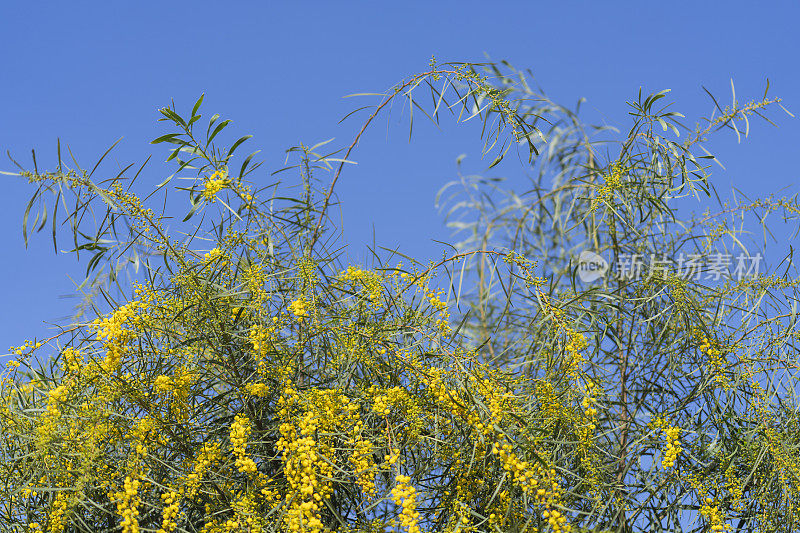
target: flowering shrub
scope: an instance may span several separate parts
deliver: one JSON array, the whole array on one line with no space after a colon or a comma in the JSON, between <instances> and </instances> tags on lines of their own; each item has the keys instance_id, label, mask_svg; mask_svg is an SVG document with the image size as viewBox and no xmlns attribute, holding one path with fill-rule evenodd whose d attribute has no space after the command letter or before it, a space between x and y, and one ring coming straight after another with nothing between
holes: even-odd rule
<instances>
[{"instance_id":1,"label":"flowering shrub","mask_svg":"<svg viewBox=\"0 0 800 533\"><path fill-rule=\"evenodd\" d=\"M194 178L187 188L191 207L180 225L147 207L151 194L138 195L125 175L95 183L90 172L59 164L56 173L19 172L37 187L32 206L73 194L78 201L68 215L77 253L93 252L88 268L89 296L76 321L52 337L19 345L0 383L0 522L8 531L234 532L407 531L621 531L678 528L690 519L715 532L740 527L769 531L792 526L800 490L796 415L761 384L795 367L770 344L755 353L729 332L776 328L769 339L791 336L794 316L762 313L758 324L717 320L704 311L747 291L794 290L797 281L769 279L701 290L669 275L600 289L566 284L546 253L539 258L528 240L509 244L479 231L492 216L505 223L515 211L476 204L475 239L441 263L381 261L371 266L341 264L328 218L333 188L361 133L342 154L319 154L320 145L295 147L301 194L277 182L257 189L252 153L235 173L234 153L246 136L224 149L213 142L228 122L211 117L204 140L197 128L201 98L186 119L167 107L160 112L175 130L153 141L176 145L168 159ZM571 194L578 222L592 227L595 245L624 242L632 231L656 240L665 235L654 219L629 228L619 212L658 208L673 177L694 159L652 136L652 128L635 130L607 171L597 165L590 144L553 140L547 156L538 145L536 120L563 108L527 108L504 76L491 80L477 67L432 64L431 70L405 81L376 105L364 128L392 101L427 85L441 102L458 107L490 124L487 151L502 146L493 163L498 163L513 141L528 147L530 157L592 156L583 176L554 191ZM718 126L774 103L728 109L708 127ZM642 122L672 125L673 115L651 115L654 97L640 106ZM332 185L320 191L316 180L321 171L333 171ZM446 272L467 270L462 293ZM637 180L657 166L650 185ZM89 209L104 209L103 216L88 218ZM791 200L781 208L797 215ZM645 352L660 362L648 367ZM631 309L650 318L639 323Z\"/></svg>"}]
</instances>

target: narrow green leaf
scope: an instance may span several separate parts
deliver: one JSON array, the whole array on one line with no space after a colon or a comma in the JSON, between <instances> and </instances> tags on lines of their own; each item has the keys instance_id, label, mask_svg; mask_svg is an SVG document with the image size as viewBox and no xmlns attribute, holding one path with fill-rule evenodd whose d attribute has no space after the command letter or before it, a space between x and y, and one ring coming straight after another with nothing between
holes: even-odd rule
<instances>
[{"instance_id":1,"label":"narrow green leaf","mask_svg":"<svg viewBox=\"0 0 800 533\"><path fill-rule=\"evenodd\" d=\"M199 118L199 115L197 115L197 112L201 105L203 101L204 97L204 93L203 92L194 105L191 113L192 117L193 120L195 116Z\"/></svg>"},{"instance_id":2,"label":"narrow green leaf","mask_svg":"<svg viewBox=\"0 0 800 533\"><path fill-rule=\"evenodd\" d=\"M213 140L227 125L231 123L231 120L226 119L218 124L207 140L207 144L210 144Z\"/></svg>"},{"instance_id":3,"label":"narrow green leaf","mask_svg":"<svg viewBox=\"0 0 800 533\"><path fill-rule=\"evenodd\" d=\"M177 133L170 133L161 136L157 138L150 142L150 144L158 144L158 143L170 141L181 134Z\"/></svg>"},{"instance_id":4,"label":"narrow green leaf","mask_svg":"<svg viewBox=\"0 0 800 533\"><path fill-rule=\"evenodd\" d=\"M246 168L254 156L260 152L262 150L257 150L249 155L244 161L242 164L239 174L240 178L244 177Z\"/></svg>"},{"instance_id":5,"label":"narrow green leaf","mask_svg":"<svg viewBox=\"0 0 800 533\"><path fill-rule=\"evenodd\" d=\"M210 118L207 130L206 137L208 138L209 135L212 127L220 117L220 115L219 114L215 114Z\"/></svg>"},{"instance_id":6,"label":"narrow green leaf","mask_svg":"<svg viewBox=\"0 0 800 533\"><path fill-rule=\"evenodd\" d=\"M226 157L226 160L230 158L233 154L236 149L243 143L249 139L252 138L252 135L245 135L236 141L230 148Z\"/></svg>"},{"instance_id":7,"label":"narrow green leaf","mask_svg":"<svg viewBox=\"0 0 800 533\"><path fill-rule=\"evenodd\" d=\"M166 162L170 161L176 157L180 153L181 149L181 147L179 147L172 151L171 153L165 161Z\"/></svg>"},{"instance_id":8,"label":"narrow green leaf","mask_svg":"<svg viewBox=\"0 0 800 533\"><path fill-rule=\"evenodd\" d=\"M352 94L346 95L341 98L349 98L363 96L379 96L384 97L388 95L385 93L354 93Z\"/></svg>"},{"instance_id":9,"label":"narrow green leaf","mask_svg":"<svg viewBox=\"0 0 800 533\"><path fill-rule=\"evenodd\" d=\"M196 202L191 209L184 218L182 222L185 222L192 218L192 217L202 204L202 202Z\"/></svg>"},{"instance_id":10,"label":"narrow green leaf","mask_svg":"<svg viewBox=\"0 0 800 533\"><path fill-rule=\"evenodd\" d=\"M156 186L156 190L161 188L167 184L172 180L175 175L176 174L173 174L169 176L163 181Z\"/></svg>"},{"instance_id":11,"label":"narrow green leaf","mask_svg":"<svg viewBox=\"0 0 800 533\"><path fill-rule=\"evenodd\" d=\"M38 190L32 197L29 201L24 212L23 219L23 237L25 246L27 249L28 242L28 238L27 229L29 214L32 206L34 202L38 196Z\"/></svg>"},{"instance_id":12,"label":"narrow green leaf","mask_svg":"<svg viewBox=\"0 0 800 533\"><path fill-rule=\"evenodd\" d=\"M327 144L333 141L336 138L330 138L330 139L320 142L316 144L309 148L309 152L312 152L318 148Z\"/></svg>"},{"instance_id":13,"label":"narrow green leaf","mask_svg":"<svg viewBox=\"0 0 800 533\"><path fill-rule=\"evenodd\" d=\"M115 146L121 142L122 138L120 138L110 146L97 162L89 174L89 177L91 177L95 171L99 166L106 156L112 151Z\"/></svg>"},{"instance_id":14,"label":"narrow green leaf","mask_svg":"<svg viewBox=\"0 0 800 533\"><path fill-rule=\"evenodd\" d=\"M52 220L51 234L54 247L54 253L58 252L57 248L56 237L56 227L57 213L59 205L59 201L62 193L60 187L54 204L54 210Z\"/></svg>"}]
</instances>

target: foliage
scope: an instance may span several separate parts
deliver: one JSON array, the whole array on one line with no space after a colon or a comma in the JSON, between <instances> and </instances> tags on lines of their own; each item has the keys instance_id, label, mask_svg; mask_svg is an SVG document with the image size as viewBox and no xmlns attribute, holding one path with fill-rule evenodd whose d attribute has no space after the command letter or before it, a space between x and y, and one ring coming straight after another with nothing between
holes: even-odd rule
<instances>
[{"instance_id":1,"label":"foliage","mask_svg":"<svg viewBox=\"0 0 800 533\"><path fill-rule=\"evenodd\" d=\"M0 522L7 531L221 532L226 531L454 531L703 530L794 531L800 485L794 372L796 279L759 276L735 280L722 271L716 284L687 280L669 267L641 277L581 282L573 258L583 249L611 255L615 265L625 253L676 260L679 253L710 254L718 245L746 249L736 217L780 212L793 221L800 211L794 197L726 205L696 218L685 218L673 204L684 196L712 193L707 154L698 155L709 133L766 112L777 99L733 104L677 142L681 116L660 106L664 91L632 103L633 128L620 142L607 129L585 126L576 114L531 89L525 76L509 66L432 64L430 69L377 96L351 145L326 154L326 143L289 149L295 181L256 186L254 152L239 162L235 152L250 136L222 148L217 137L230 122L212 115L204 135L199 126L202 96L186 118L170 107L160 112L172 130L152 141L174 145L167 159L177 164L177 171L145 195L133 192L145 165L97 182L94 169L66 168L59 151L56 172L18 171L37 188L24 216L37 209L35 229L50 221L55 244L58 206L63 207L76 254L89 253L83 313L55 336L11 349L18 356L2 380L0 455ZM513 147L523 150L536 176L526 194L518 194L494 180L466 177L444 190L451 223L469 233L456 254L436 264L376 255L374 267L346 265L329 213L336 183L369 124L400 99L410 110L437 122L446 110L462 120L482 120L485 150L495 166ZM153 208L175 178L189 182L171 189L189 195L189 210L181 223ZM318 185L321 172L333 174L328 188Z\"/></svg>"}]
</instances>

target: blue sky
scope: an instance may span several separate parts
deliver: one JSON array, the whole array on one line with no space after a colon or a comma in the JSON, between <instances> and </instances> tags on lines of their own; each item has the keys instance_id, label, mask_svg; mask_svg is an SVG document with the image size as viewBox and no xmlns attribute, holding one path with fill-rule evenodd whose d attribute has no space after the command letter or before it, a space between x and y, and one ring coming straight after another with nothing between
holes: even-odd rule
<instances>
[{"instance_id":1,"label":"blue sky","mask_svg":"<svg viewBox=\"0 0 800 533\"><path fill-rule=\"evenodd\" d=\"M27 162L34 147L41 167L53 164L58 136L85 165L92 163L118 138L124 137L112 163L121 165L143 160L151 153L163 158L165 149L147 143L161 133L156 110L173 100L185 111L205 92L204 112L224 114L237 134L254 134L251 146L265 157L263 176L282 165L284 148L303 142L312 144L332 137L346 145L356 131L356 122L336 123L358 103L341 97L356 92L379 92L406 76L425 69L431 54L444 61L482 61L486 54L532 70L538 82L555 101L571 105L580 97L587 97L586 119L626 128L626 101L635 97L641 85L647 92L670 88L676 108L690 119L712 111L701 84L728 102L732 77L739 99L762 96L765 78L791 111L800 111L799 37L794 25L800 18L800 4L794 2L754 3L736 2L459 2L139 2L1 3L0 12L0 148ZM490 161L480 160L481 143L473 129L446 122L441 129L419 125L410 144L405 127L394 120L367 133L353 157L359 164L345 172L337 190L343 204L344 230L357 256L375 232L379 244L395 247L423 259L438 256L442 247L431 240L454 241L433 204L437 190L456 175L455 157L466 152L465 171L483 174ZM68 315L74 301L67 298L83 270L72 257L55 255L47 236L34 237L26 251L22 240L21 218L31 190L22 180L4 176L0 236L3 252L0 273L6 282L0 314L0 342L8 346L48 332L47 323ZM715 175L721 190L734 186L756 196L798 183L798 167L791 162L800 142L799 120L781 116L780 129L754 124L750 139L738 146L734 135L722 135L713 145L728 169ZM505 165L486 172L513 180L523 174L519 166ZM155 185L167 175L167 168L154 165L143 179ZM13 170L10 162L3 159L0 170Z\"/></svg>"}]
</instances>

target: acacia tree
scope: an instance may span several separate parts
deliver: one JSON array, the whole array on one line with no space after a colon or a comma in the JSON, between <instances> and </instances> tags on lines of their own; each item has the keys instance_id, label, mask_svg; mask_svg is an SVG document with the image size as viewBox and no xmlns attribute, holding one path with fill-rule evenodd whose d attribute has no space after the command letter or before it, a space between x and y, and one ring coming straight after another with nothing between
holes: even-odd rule
<instances>
[{"instance_id":1,"label":"acacia tree","mask_svg":"<svg viewBox=\"0 0 800 533\"><path fill-rule=\"evenodd\" d=\"M2 381L0 456L0 520L9 531L408 531L534 531L702 529L792 530L797 496L795 401L773 388L779 379L791 391L794 315L783 311L794 297L795 281L764 276L704 286L667 269L654 276L580 284L570 252L587 246L599 254L656 253L672 258L683 249L706 251L729 235L741 247L738 229L715 225L705 245L697 236L732 213L799 212L793 199L723 207L721 214L683 221L671 203L687 193L713 191L702 156L694 155L709 132L778 103L771 98L741 106L737 102L681 143L658 135L654 126L679 129L678 115L654 107L664 93L637 100L631 133L603 155L577 115L544 99L512 68L431 63L430 69L395 86L370 107L351 145L328 153L325 144L288 150L296 160L266 186L256 187L254 153L240 160L236 154L248 135L223 148L217 136L230 124L214 114L202 133L199 99L187 117L168 107L160 111L171 130L152 141L174 145L167 159L178 166L170 177L140 194L144 164L104 179L60 159L54 172L19 169L36 188L24 219L37 212L34 228L57 223L59 205L77 254L88 255L85 312L52 337L22 344ZM530 194L518 195L482 179L462 179L451 214L472 234L455 255L433 264L377 253L372 266L347 266L330 214L337 182L364 131L398 99L435 121L447 113L484 122L485 151L497 164L512 148L522 151L539 176ZM174 192L189 195L189 210L180 224L163 207Z\"/></svg>"},{"instance_id":2,"label":"acacia tree","mask_svg":"<svg viewBox=\"0 0 800 533\"><path fill-rule=\"evenodd\" d=\"M463 176L443 189L440 200L454 228L466 234L460 250L509 249L538 261L548 289L532 294L504 280L490 256L471 256L474 287L465 300L469 303L468 330L486 358L509 365L527 376L550 376L562 391L573 389L576 384L560 370L571 330L582 333L586 350L571 360L599 384L596 439L603 442L607 498L589 511L595 521L624 530L689 530L796 531L800 486L798 455L796 306L798 279L789 255L782 263L783 275L760 273L758 267L769 243L797 236L797 196L750 199L737 190L733 201L721 201L711 178L711 163L717 161L706 146L712 133L728 129L742 141L754 116L770 121L766 113L781 102L764 92L763 98L742 103L735 98L724 108L712 97L715 112L692 127L682 125L683 116L663 103L667 90L630 102L632 124L626 136L583 123L576 112L555 104L523 82L525 73L488 66L498 84L517 104L514 111L544 129L548 141L520 190L479 176ZM604 278L581 280L581 252L613 267ZM777 240L772 233L776 216L788 225ZM706 208L699 216L688 212L692 205Z\"/></svg>"}]
</instances>

